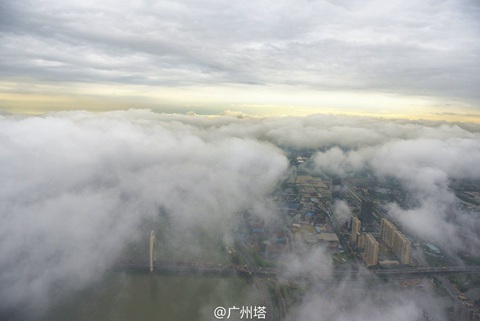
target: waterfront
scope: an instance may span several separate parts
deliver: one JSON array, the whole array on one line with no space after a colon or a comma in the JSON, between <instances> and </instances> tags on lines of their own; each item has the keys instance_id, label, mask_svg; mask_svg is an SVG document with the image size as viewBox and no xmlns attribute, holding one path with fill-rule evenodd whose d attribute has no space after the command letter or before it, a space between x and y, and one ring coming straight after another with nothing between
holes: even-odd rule
<instances>
[{"instance_id":1,"label":"waterfront","mask_svg":"<svg viewBox=\"0 0 480 321\"><path fill-rule=\"evenodd\" d=\"M116 321L124 321L137 320L141 321L186 320L215 320L213 313L216 306L232 307L253 306L260 305L261 301L256 290L239 277L211 277L185 276L122 272L123 273L109 273L105 275L104 279L92 286L77 293L52 309L41 319L45 321L62 321L66 320L77 321L93 320ZM239 313L233 314L230 319L240 318Z\"/></svg>"}]
</instances>

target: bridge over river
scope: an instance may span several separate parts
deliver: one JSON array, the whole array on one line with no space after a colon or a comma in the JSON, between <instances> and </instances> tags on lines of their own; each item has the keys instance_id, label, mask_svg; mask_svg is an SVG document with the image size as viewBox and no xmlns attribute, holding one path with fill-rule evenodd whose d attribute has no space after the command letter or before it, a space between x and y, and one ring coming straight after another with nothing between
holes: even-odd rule
<instances>
[{"instance_id":1,"label":"bridge over river","mask_svg":"<svg viewBox=\"0 0 480 321\"><path fill-rule=\"evenodd\" d=\"M275 278L282 274L282 270L274 268L254 267L246 265L201 264L194 263L153 261L153 272L162 273L176 273L205 274L225 276L240 274L245 274L257 277ZM332 271L331 277L354 276L359 276L368 277L374 275L381 277L409 277L423 275L441 275L458 273L475 274L480 274L480 266L447 266L443 267L410 267L390 269L345 269L337 268ZM151 270L151 262L144 260L119 260L114 265L116 269L139 271L147 272ZM310 277L307 275L299 274L298 277Z\"/></svg>"},{"instance_id":2,"label":"bridge over river","mask_svg":"<svg viewBox=\"0 0 480 321\"><path fill-rule=\"evenodd\" d=\"M241 274L264 278L275 278L285 274L279 269L245 265L235 265L192 263L157 261L155 257L156 239L154 231L151 231L150 238L150 253L149 260L127 259L117 261L114 265L116 269L164 273L185 273L210 274L224 276ZM480 274L480 266L443 266L441 267L409 267L378 269L372 269L360 268L348 269L336 268L330 273L332 278L338 277L351 276L369 277L373 276L384 277L414 277L424 275L442 275L459 273L470 274ZM310 278L312 275L294 275L288 273L289 277Z\"/></svg>"}]
</instances>

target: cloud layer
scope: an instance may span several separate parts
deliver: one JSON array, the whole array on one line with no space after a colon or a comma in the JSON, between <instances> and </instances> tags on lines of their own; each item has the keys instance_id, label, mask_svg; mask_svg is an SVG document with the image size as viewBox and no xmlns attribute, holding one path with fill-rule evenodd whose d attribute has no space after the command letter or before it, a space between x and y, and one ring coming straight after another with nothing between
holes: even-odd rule
<instances>
[{"instance_id":1,"label":"cloud layer","mask_svg":"<svg viewBox=\"0 0 480 321\"><path fill-rule=\"evenodd\" d=\"M84 286L99 276L119 255L125 246L145 233L138 228L145 221L154 219L162 211L170 216L169 232L189 234L195 230L207 228L223 233L230 232L232 218L240 211L252 207L271 191L286 170L287 160L278 149L269 144L247 139L224 136L209 140L202 139L186 125L170 121L154 122L147 120L151 113L131 112L105 116L77 113L28 118L3 118L0 125L2 129L0 150L2 186L0 190L1 209L0 281L2 285L0 292L2 308L28 303L27 307L47 305L49 300L56 300L63 291Z\"/></svg>"},{"instance_id":2,"label":"cloud layer","mask_svg":"<svg viewBox=\"0 0 480 321\"><path fill-rule=\"evenodd\" d=\"M452 124L427 122L389 121L377 119L318 115L300 118L255 118L233 112L217 117L156 114L145 109L95 114L81 111L53 113L37 117L8 115L0 116L0 202L1 206L0 245L0 311L25 305L32 310L43 309L56 302L64 294L80 288L95 280L120 256L126 245L144 236L145 225L163 215L169 236L195 245L196 231L213 232L228 243L235 215L246 208L269 219L276 215L266 199L288 171L288 152L304 149L317 150L306 169L323 173L347 176L359 170L368 170L380 179L391 176L413 195L412 207L405 209L391 203L387 209L410 233L430 239L453 251L461 249L465 239L459 237L460 232L472 229L472 217L454 206L457 201L449 185L452 179L478 179L480 158L480 126L471 124ZM320 250L301 256L290 256L284 269L286 278L298 272L311 274L318 280L329 278L332 268L329 256ZM360 311L362 316L380 319L400 306L414 318L421 314L421 307L411 300L389 293L393 303L371 314L358 305L350 305L341 315L345 319ZM316 306L318 301L334 306L332 300L321 292L312 292L312 296L303 304ZM336 293L339 305L354 299L339 289ZM335 210L339 216L348 216L349 208L343 203L338 203ZM194 255L202 248L179 246L185 255ZM309 308L298 317L315 319ZM474 232L466 240L477 242ZM373 304L379 300L369 296Z\"/></svg>"},{"instance_id":3,"label":"cloud layer","mask_svg":"<svg viewBox=\"0 0 480 321\"><path fill-rule=\"evenodd\" d=\"M369 170L379 178L395 178L409 194L411 199L407 209L401 208L396 203L388 205L386 212L401 223L404 227L415 235L439 243L447 250L456 251L466 247L469 243L480 244L480 240L475 236L479 227L476 218L470 213L463 212L457 208L458 200L451 188L452 180L480 179L480 170L476 165L480 160L480 141L477 136L466 132L459 136L446 137L441 133L448 127L432 129L433 136L415 137L408 139L395 139L376 146L362 147L347 151L334 147L324 152L317 153L314 157L314 167L320 171L324 171L345 177L361 170ZM461 236L467 239L460 240ZM451 127L446 131L452 131Z\"/></svg>"},{"instance_id":4,"label":"cloud layer","mask_svg":"<svg viewBox=\"0 0 480 321\"><path fill-rule=\"evenodd\" d=\"M164 1L72 1L65 3L48 0L19 2L8 0L1 3L0 36L3 45L0 51L0 68L5 82L17 82L12 91L36 92L36 86L22 86L18 81L32 80L37 84L83 83L144 85L165 88L181 86L196 86L225 87L242 84L258 88L278 86L324 92L371 92L417 96L447 97L461 104L478 102L480 45L478 41L480 8L475 0L437 0L425 2L394 0L387 4L379 0L359 1L276 1L225 3L216 0Z\"/></svg>"}]
</instances>

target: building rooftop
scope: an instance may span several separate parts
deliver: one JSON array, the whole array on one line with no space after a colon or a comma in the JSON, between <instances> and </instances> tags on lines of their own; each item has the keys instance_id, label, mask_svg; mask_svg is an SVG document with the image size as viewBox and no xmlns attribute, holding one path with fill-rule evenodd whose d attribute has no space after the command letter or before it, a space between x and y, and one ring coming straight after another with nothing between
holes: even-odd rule
<instances>
[{"instance_id":1,"label":"building rooftop","mask_svg":"<svg viewBox=\"0 0 480 321\"><path fill-rule=\"evenodd\" d=\"M333 233L320 233L322 234L318 234L317 237L319 241L337 242L339 241L337 234Z\"/></svg>"}]
</instances>

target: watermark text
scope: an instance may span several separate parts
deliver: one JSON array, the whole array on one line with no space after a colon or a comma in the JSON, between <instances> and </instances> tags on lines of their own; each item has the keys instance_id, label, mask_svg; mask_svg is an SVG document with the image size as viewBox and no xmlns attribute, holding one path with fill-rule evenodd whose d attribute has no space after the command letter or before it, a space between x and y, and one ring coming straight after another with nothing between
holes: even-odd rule
<instances>
[{"instance_id":1,"label":"watermark text","mask_svg":"<svg viewBox=\"0 0 480 321\"><path fill-rule=\"evenodd\" d=\"M231 317L240 316L240 319L250 320L257 319L266 319L266 306L247 306L235 307L237 306L225 307L219 306L214 309L214 317L219 320L224 319L230 319Z\"/></svg>"}]
</instances>

